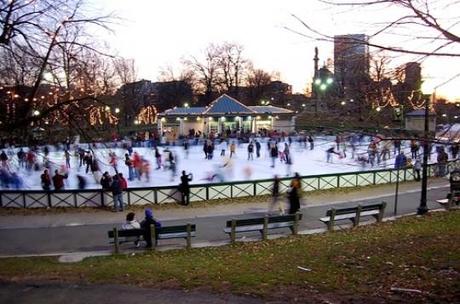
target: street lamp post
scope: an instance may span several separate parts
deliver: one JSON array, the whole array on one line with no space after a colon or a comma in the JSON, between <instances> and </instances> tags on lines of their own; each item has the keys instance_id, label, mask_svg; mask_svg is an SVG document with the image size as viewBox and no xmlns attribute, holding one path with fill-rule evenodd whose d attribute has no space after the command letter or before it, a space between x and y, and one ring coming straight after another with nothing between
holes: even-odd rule
<instances>
[{"instance_id":1,"label":"street lamp post","mask_svg":"<svg viewBox=\"0 0 460 304\"><path fill-rule=\"evenodd\" d=\"M318 110L318 102L323 100L325 94L328 87L328 86L332 85L333 81L334 80L330 77L325 78L320 77L315 79L314 84L319 90L319 94L317 94L315 101L315 111L317 114Z\"/></svg>"},{"instance_id":2,"label":"street lamp post","mask_svg":"<svg viewBox=\"0 0 460 304\"><path fill-rule=\"evenodd\" d=\"M423 152L422 175L421 195L420 204L417 210L417 214L422 215L428 213L427 202L427 178L428 156L428 147L429 125L429 113L430 101L428 96L425 100L425 105L424 128L424 133Z\"/></svg>"}]
</instances>

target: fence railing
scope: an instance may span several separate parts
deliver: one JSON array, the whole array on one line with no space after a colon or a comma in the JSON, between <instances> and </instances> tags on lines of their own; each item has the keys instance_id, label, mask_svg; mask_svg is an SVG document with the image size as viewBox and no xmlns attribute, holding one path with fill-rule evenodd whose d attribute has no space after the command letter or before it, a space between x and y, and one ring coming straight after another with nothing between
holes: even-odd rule
<instances>
[{"instance_id":1,"label":"fence railing","mask_svg":"<svg viewBox=\"0 0 460 304\"><path fill-rule=\"evenodd\" d=\"M28 208L51 207L94 207L113 206L112 193L101 189L85 189L81 190L46 191L40 190L0 190L0 207ZM399 171L399 182L414 180L413 168L398 170L390 169L307 176L301 176L303 192L331 189L342 187L355 187L391 183L396 182ZM190 201L194 202L217 199L228 199L270 194L273 182L271 178L262 180L240 181L221 183L195 184L191 185L190 194ZM124 203L130 205L161 204L179 202L181 197L177 186L130 188L124 192ZM280 187L280 192L285 193L289 187L292 178L281 178ZM436 164L428 165L428 176L434 176ZM448 166L458 168L459 162L452 163Z\"/></svg>"}]
</instances>

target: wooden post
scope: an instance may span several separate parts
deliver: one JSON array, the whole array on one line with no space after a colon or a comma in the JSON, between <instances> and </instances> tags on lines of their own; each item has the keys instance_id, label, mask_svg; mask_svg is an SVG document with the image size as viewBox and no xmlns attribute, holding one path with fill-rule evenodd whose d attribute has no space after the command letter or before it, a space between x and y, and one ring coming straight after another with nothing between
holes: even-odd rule
<instances>
[{"instance_id":1,"label":"wooden post","mask_svg":"<svg viewBox=\"0 0 460 304\"><path fill-rule=\"evenodd\" d=\"M149 237L151 237L152 249L154 249L155 248L157 244L156 235L156 229L154 224L151 224L150 227L151 236Z\"/></svg>"},{"instance_id":2,"label":"wooden post","mask_svg":"<svg viewBox=\"0 0 460 304\"><path fill-rule=\"evenodd\" d=\"M362 206L359 204L357 208L356 214L355 218L353 222L353 227L355 227L359 225L360 219L360 214L362 210Z\"/></svg>"},{"instance_id":3,"label":"wooden post","mask_svg":"<svg viewBox=\"0 0 460 304\"><path fill-rule=\"evenodd\" d=\"M234 219L232 219L231 226L231 233L230 235L231 239L231 243L233 244L235 243L236 235L236 220Z\"/></svg>"},{"instance_id":4,"label":"wooden post","mask_svg":"<svg viewBox=\"0 0 460 304\"><path fill-rule=\"evenodd\" d=\"M334 208L332 208L331 211L330 219L328 223L328 230L331 231L333 230L334 222L335 221L336 209Z\"/></svg>"},{"instance_id":5,"label":"wooden post","mask_svg":"<svg viewBox=\"0 0 460 304\"><path fill-rule=\"evenodd\" d=\"M189 223L187 223L187 228L186 226L187 234L187 249L190 249L191 247L191 224Z\"/></svg>"},{"instance_id":6,"label":"wooden post","mask_svg":"<svg viewBox=\"0 0 460 304\"><path fill-rule=\"evenodd\" d=\"M267 240L268 221L268 217L266 216L264 216L263 230L262 234L262 238L264 241Z\"/></svg>"},{"instance_id":7,"label":"wooden post","mask_svg":"<svg viewBox=\"0 0 460 304\"><path fill-rule=\"evenodd\" d=\"M379 211L380 211L378 217L377 221L380 222L382 221L384 214L384 212L386 207L386 203L387 202L383 201Z\"/></svg>"},{"instance_id":8,"label":"wooden post","mask_svg":"<svg viewBox=\"0 0 460 304\"><path fill-rule=\"evenodd\" d=\"M297 235L298 233L299 217L299 213L296 212L294 216L294 220L293 235Z\"/></svg>"},{"instance_id":9,"label":"wooden post","mask_svg":"<svg viewBox=\"0 0 460 304\"><path fill-rule=\"evenodd\" d=\"M117 254L119 253L119 241L118 230L115 226L113 229L114 241L114 253Z\"/></svg>"}]
</instances>

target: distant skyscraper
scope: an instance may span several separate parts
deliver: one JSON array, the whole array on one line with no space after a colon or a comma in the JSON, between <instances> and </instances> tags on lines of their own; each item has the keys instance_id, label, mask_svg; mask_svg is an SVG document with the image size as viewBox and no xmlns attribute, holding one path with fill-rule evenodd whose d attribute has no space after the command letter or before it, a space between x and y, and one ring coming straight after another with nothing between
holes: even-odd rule
<instances>
[{"instance_id":1,"label":"distant skyscraper","mask_svg":"<svg viewBox=\"0 0 460 304\"><path fill-rule=\"evenodd\" d=\"M407 62L405 66L404 71L405 73L404 82L406 86L406 89L415 91L420 90L421 85L422 81L421 74L421 67L419 63L415 62Z\"/></svg>"},{"instance_id":2,"label":"distant skyscraper","mask_svg":"<svg viewBox=\"0 0 460 304\"><path fill-rule=\"evenodd\" d=\"M363 34L352 34L348 35L340 35L334 36L334 74L342 96L352 98L356 97L357 92L363 84L368 80L369 74L369 61L368 36Z\"/></svg>"}]
</instances>

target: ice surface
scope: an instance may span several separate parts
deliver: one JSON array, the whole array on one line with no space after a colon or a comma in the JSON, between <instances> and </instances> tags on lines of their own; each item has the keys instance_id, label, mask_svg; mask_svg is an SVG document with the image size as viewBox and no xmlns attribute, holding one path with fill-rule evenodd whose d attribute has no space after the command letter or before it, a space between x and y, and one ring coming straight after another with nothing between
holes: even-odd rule
<instances>
[{"instance_id":1,"label":"ice surface","mask_svg":"<svg viewBox=\"0 0 460 304\"><path fill-rule=\"evenodd\" d=\"M225 157L220 156L220 146L216 144L213 160L206 160L204 154L202 145L191 145L187 157L182 146L172 146L168 148L176 154L177 164L177 176L172 177L171 171L162 169L156 170L155 154L153 148L141 147L132 148L150 162L150 182L145 179L128 181L128 187L140 187L176 185L180 182L180 173L184 170L188 173L193 173L193 180L191 184L209 183L208 177L217 171L223 174L226 181L241 181L273 178L275 174L281 177L289 176L296 172L302 175L312 175L389 168L394 164L393 146L391 145L391 159L381 163L371 168L368 163L364 169L355 159L351 159L351 149L349 145L346 152L347 156L343 158L333 155L332 163L326 163L326 150L332 146L335 146L334 137L316 138L314 150L310 150L308 143L306 148L294 141L290 148L291 157L293 163L289 171L286 164L277 159L275 168L271 168L271 160L267 146L267 139L258 139L261 143L261 157L257 158L254 150L254 160L247 160L247 143L237 145L236 154L231 160L231 164L222 168L223 164L228 161L229 148L227 148ZM108 171L112 175L116 173L109 163L109 152L115 152L118 158L118 171L128 178L128 169L124 162L124 156L127 150L120 148L106 148L100 147L93 150L99 162L100 172ZM69 189L77 189L77 174L84 176L87 182L87 189L101 188L99 181L101 173L95 178L91 172L85 174L85 167L78 168L79 159L72 149L71 166L65 188ZM43 170L29 172L22 168L18 168L17 154L18 148L8 150L10 171L17 171L23 180L24 189L41 189L40 178ZM51 146L49 157L51 164L50 172L52 177L55 170L65 167L64 151L55 151ZM357 154L367 155L367 148L369 141L368 139L357 146ZM284 151L284 142L279 142L278 146L280 151ZM37 158L40 163L43 159L43 154L41 151ZM405 154L410 156L406 143ZM162 154L165 147L158 147ZM80 144L86 149L88 144Z\"/></svg>"}]
</instances>

